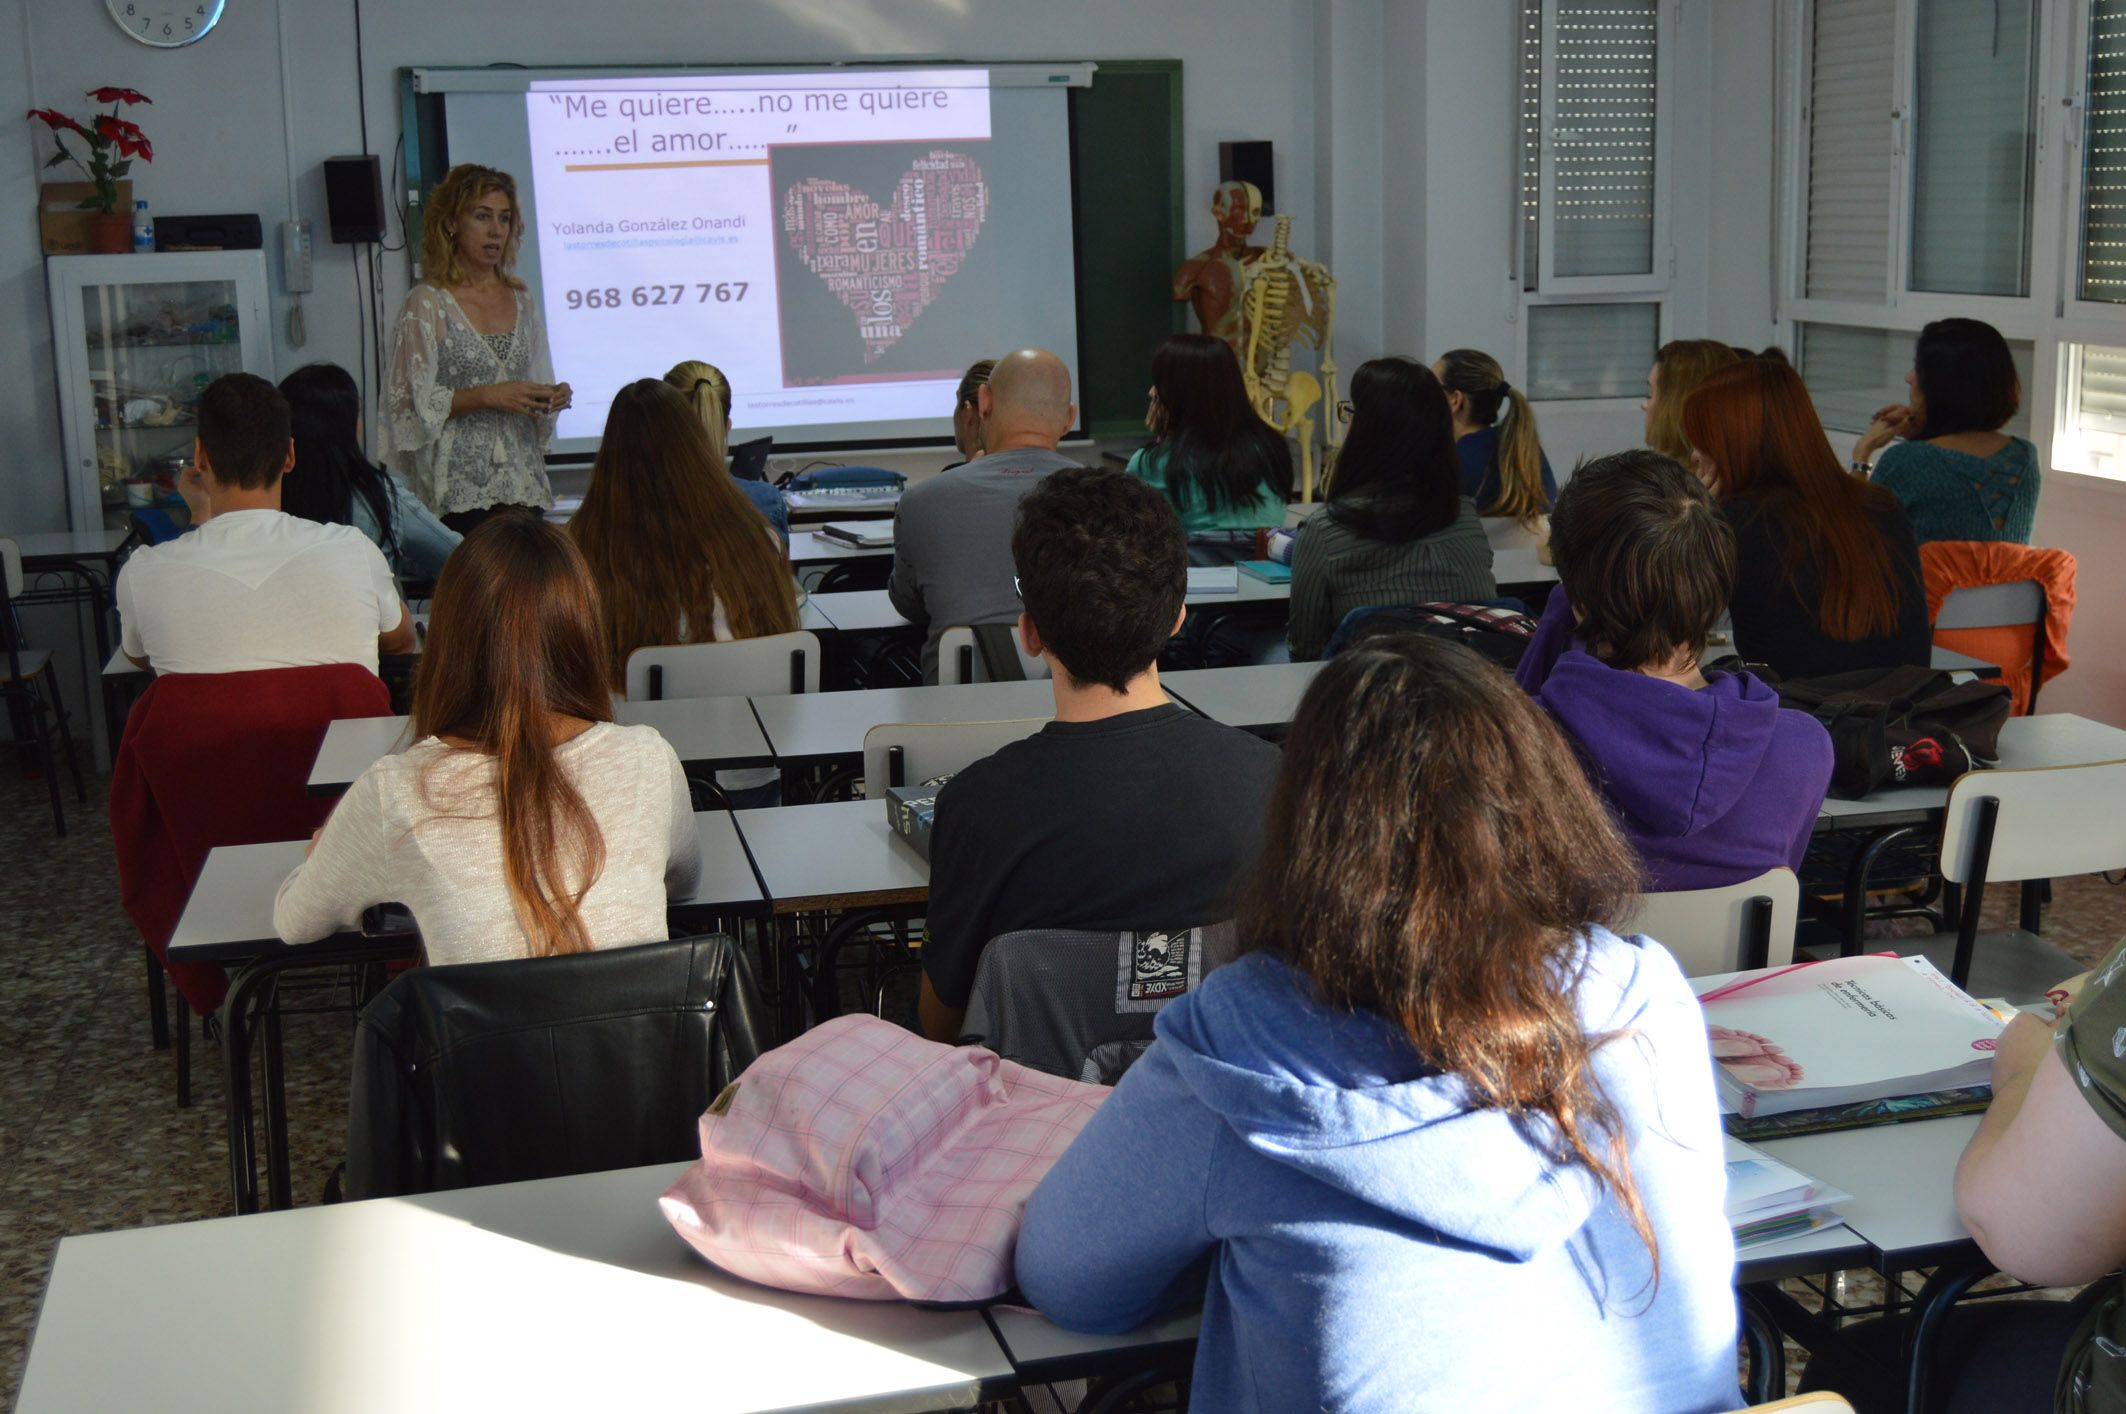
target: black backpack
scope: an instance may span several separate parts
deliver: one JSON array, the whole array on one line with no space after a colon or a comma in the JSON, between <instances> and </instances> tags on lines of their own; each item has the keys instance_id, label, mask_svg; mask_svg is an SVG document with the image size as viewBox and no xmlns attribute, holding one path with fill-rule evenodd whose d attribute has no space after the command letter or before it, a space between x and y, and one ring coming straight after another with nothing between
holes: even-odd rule
<instances>
[{"instance_id":1,"label":"black backpack","mask_svg":"<svg viewBox=\"0 0 2126 1414\"><path fill-rule=\"evenodd\" d=\"M1948 783L1963 773L1997 763L1999 732L2010 714L2011 693L2004 685L1981 682L1957 684L1949 673L1918 666L1901 666L1774 682L1783 705L1810 713L1829 730L1835 752L1830 795L1855 800L1884 787Z\"/></svg>"}]
</instances>

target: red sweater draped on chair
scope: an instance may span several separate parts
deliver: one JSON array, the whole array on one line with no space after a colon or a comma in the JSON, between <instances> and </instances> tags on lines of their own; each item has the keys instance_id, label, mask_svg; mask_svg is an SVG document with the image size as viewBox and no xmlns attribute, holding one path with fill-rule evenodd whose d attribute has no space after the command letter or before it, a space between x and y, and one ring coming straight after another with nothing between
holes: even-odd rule
<instances>
[{"instance_id":1,"label":"red sweater draped on chair","mask_svg":"<svg viewBox=\"0 0 2126 1414\"><path fill-rule=\"evenodd\" d=\"M204 1015L217 1007L227 987L221 967L167 963L167 945L211 847L303 839L325 820L335 801L309 795L306 783L327 724L336 719L391 715L388 694L379 678L358 665L344 664L221 674L173 674L155 679L128 717L113 771L110 810L124 908L193 1011Z\"/></svg>"}]
</instances>

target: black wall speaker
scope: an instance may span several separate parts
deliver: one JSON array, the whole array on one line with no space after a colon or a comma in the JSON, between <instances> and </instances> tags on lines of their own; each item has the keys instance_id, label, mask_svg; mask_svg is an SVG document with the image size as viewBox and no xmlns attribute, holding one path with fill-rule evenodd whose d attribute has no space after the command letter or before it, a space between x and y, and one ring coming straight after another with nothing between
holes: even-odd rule
<instances>
[{"instance_id":1,"label":"black wall speaker","mask_svg":"<svg viewBox=\"0 0 2126 1414\"><path fill-rule=\"evenodd\" d=\"M1262 193L1264 217L1277 213L1273 182L1273 144L1266 140L1221 142L1219 146L1220 181L1243 181L1251 183Z\"/></svg>"},{"instance_id":2,"label":"black wall speaker","mask_svg":"<svg viewBox=\"0 0 2126 1414\"><path fill-rule=\"evenodd\" d=\"M374 154L328 158L323 164L331 241L335 243L380 243L385 230L384 206L380 162Z\"/></svg>"}]
</instances>

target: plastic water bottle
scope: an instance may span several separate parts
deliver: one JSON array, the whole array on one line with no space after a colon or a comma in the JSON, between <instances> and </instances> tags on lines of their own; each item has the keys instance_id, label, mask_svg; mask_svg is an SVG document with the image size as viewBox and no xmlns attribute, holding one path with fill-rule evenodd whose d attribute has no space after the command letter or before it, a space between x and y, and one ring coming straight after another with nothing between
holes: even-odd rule
<instances>
[{"instance_id":1,"label":"plastic water bottle","mask_svg":"<svg viewBox=\"0 0 2126 1414\"><path fill-rule=\"evenodd\" d=\"M149 215L148 202L144 200L136 200L133 220L133 253L154 253L155 247L155 236L153 223Z\"/></svg>"}]
</instances>

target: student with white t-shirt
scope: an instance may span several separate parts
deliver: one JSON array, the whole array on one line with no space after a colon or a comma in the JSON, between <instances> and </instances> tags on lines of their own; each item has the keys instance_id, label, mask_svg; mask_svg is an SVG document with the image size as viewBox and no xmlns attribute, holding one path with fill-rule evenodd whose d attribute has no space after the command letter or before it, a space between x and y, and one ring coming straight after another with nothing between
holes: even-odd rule
<instances>
[{"instance_id":1,"label":"student with white t-shirt","mask_svg":"<svg viewBox=\"0 0 2126 1414\"><path fill-rule=\"evenodd\" d=\"M193 465L180 484L197 529L175 540L136 550L119 573L114 593L122 625L121 649L137 666L165 673L222 673L349 662L376 672L380 653L405 654L415 647L415 628L387 563L374 544L351 526L318 524L281 512L281 483L294 461L289 405L269 381L241 372L216 379L201 396Z\"/></svg>"}]
</instances>

